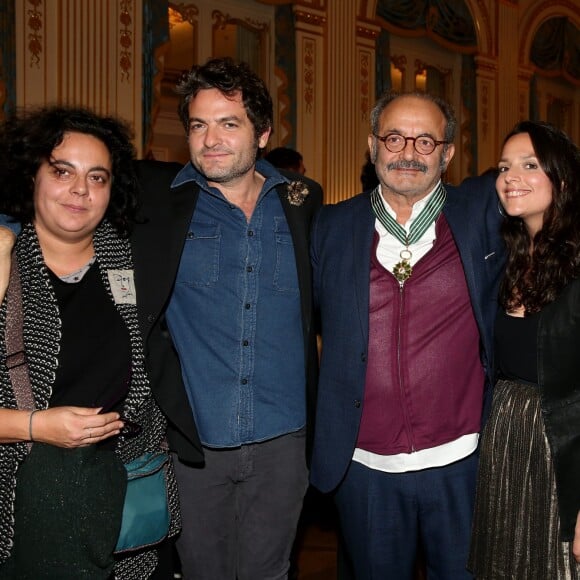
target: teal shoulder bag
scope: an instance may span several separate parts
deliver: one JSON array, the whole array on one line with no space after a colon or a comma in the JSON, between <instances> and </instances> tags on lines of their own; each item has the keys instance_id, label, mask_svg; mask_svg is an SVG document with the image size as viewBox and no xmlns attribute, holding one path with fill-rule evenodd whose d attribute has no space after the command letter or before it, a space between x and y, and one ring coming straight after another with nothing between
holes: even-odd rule
<instances>
[{"instance_id":1,"label":"teal shoulder bag","mask_svg":"<svg viewBox=\"0 0 580 580\"><path fill-rule=\"evenodd\" d=\"M121 528L115 552L118 553L132 551L154 545L164 540L168 533L170 522L170 514L167 495L166 474L166 469L170 459L168 453L164 451L145 453L124 466L127 472L127 487L123 510Z\"/></svg>"}]
</instances>

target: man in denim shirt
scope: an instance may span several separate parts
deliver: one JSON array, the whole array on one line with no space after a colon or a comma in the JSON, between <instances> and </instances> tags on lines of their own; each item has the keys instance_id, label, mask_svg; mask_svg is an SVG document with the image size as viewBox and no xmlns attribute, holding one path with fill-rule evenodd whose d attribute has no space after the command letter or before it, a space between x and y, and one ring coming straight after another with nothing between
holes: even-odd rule
<instances>
[{"instance_id":1,"label":"man in denim shirt","mask_svg":"<svg viewBox=\"0 0 580 580\"><path fill-rule=\"evenodd\" d=\"M288 577L289 558L308 478L306 462L306 426L310 400L314 400L315 339L311 321L311 278L308 254L309 221L321 203L321 193L316 184L299 176L290 181L265 161L256 159L269 140L273 116L272 102L264 83L244 65L237 65L228 59L215 59L193 69L177 88L182 98L179 113L187 133L191 160L176 176L171 187L171 195L187 194L191 207L173 293L167 309L167 324L180 358L187 393L204 449L205 462L202 467L175 461L183 519L183 531L177 545L185 578L216 580L250 580Z\"/></svg>"},{"instance_id":2,"label":"man in denim shirt","mask_svg":"<svg viewBox=\"0 0 580 580\"><path fill-rule=\"evenodd\" d=\"M182 97L180 116L187 134L192 161L182 168L172 163L141 161L135 164L142 188L141 215L131 235L140 326L145 343L146 364L156 399L168 419L167 439L174 455L182 515L182 532L177 544L184 578L198 580L235 580L282 579L288 576L289 557L307 484L306 446L312 435L317 365L316 339L313 327L309 238L310 221L323 200L320 185L300 175L283 176L271 164L256 158L269 140L273 118L272 100L263 82L243 64L237 65L228 59L215 59L194 68L178 87ZM183 384L163 330L164 314L182 367ZM19 230L6 216L0 216L0 224ZM0 287L7 272L0 271ZM197 422L199 438L191 419Z\"/></svg>"}]
</instances>

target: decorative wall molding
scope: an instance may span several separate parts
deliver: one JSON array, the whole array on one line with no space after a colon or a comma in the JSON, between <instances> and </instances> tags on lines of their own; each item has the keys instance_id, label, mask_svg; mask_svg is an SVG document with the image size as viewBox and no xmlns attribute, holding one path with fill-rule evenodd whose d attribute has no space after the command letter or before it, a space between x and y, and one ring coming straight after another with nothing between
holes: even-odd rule
<instances>
[{"instance_id":1,"label":"decorative wall molding","mask_svg":"<svg viewBox=\"0 0 580 580\"><path fill-rule=\"evenodd\" d=\"M495 49L493 41L493 28L489 13L487 6L488 2L484 2L484 0L465 0L470 9L475 25L476 34L478 42L478 53L484 55L493 56Z\"/></svg>"},{"instance_id":2,"label":"decorative wall molding","mask_svg":"<svg viewBox=\"0 0 580 580\"><path fill-rule=\"evenodd\" d=\"M27 10L27 23L28 49L30 53L30 67L40 68L40 55L43 49L43 38L42 34L43 28L43 12L40 10L43 8L43 4L42 0L28 0L28 2L32 7Z\"/></svg>"},{"instance_id":3,"label":"decorative wall molding","mask_svg":"<svg viewBox=\"0 0 580 580\"><path fill-rule=\"evenodd\" d=\"M486 140L488 136L488 131L490 120L489 110L490 100L490 87L488 82L482 82L481 89L480 108L481 128L482 132L481 137Z\"/></svg>"},{"instance_id":4,"label":"decorative wall molding","mask_svg":"<svg viewBox=\"0 0 580 580\"><path fill-rule=\"evenodd\" d=\"M288 80L285 71L279 67L275 67L275 76L277 81L278 111L278 120L279 132L281 133L280 140L281 145L286 145L294 133L292 125L288 120L288 115L290 108L290 100L288 96Z\"/></svg>"},{"instance_id":5,"label":"decorative wall molding","mask_svg":"<svg viewBox=\"0 0 580 580\"><path fill-rule=\"evenodd\" d=\"M121 81L126 82L129 80L132 66L133 56L133 35L132 4L133 0L121 0L120 3L121 10L119 16L120 27L119 38L119 65L121 69Z\"/></svg>"},{"instance_id":6,"label":"decorative wall molding","mask_svg":"<svg viewBox=\"0 0 580 580\"><path fill-rule=\"evenodd\" d=\"M518 120L523 120L530 117L530 83L533 76L533 69L526 67L520 67L518 71Z\"/></svg>"},{"instance_id":7,"label":"decorative wall molding","mask_svg":"<svg viewBox=\"0 0 580 580\"><path fill-rule=\"evenodd\" d=\"M179 3L169 2L170 11L173 10L178 13L182 17L182 21L186 21L193 26L195 26L199 15L199 8L192 4ZM170 17L169 22L170 28L173 24Z\"/></svg>"},{"instance_id":8,"label":"decorative wall molding","mask_svg":"<svg viewBox=\"0 0 580 580\"><path fill-rule=\"evenodd\" d=\"M371 40L375 41L378 36L381 30L377 27L364 26L359 24L356 28L356 32L357 36L367 38Z\"/></svg>"},{"instance_id":9,"label":"decorative wall molding","mask_svg":"<svg viewBox=\"0 0 580 580\"><path fill-rule=\"evenodd\" d=\"M328 32L330 28L327 12L320 9L321 2L310 2L308 6L303 1L292 3L292 18L294 25L296 60L295 70L296 78L296 121L294 129L294 141L296 148L303 156L305 164L308 168L308 175L325 185L328 140L326 126L330 97L327 91L333 91L328 85L327 69L327 61L329 57Z\"/></svg>"},{"instance_id":10,"label":"decorative wall molding","mask_svg":"<svg viewBox=\"0 0 580 580\"><path fill-rule=\"evenodd\" d=\"M315 13L314 12L301 10L295 10L294 14L297 21L303 23L311 25L320 26L324 26L326 23L326 18L324 15Z\"/></svg>"},{"instance_id":11,"label":"decorative wall molding","mask_svg":"<svg viewBox=\"0 0 580 580\"><path fill-rule=\"evenodd\" d=\"M536 32L543 22L553 17L566 16L580 29L580 10L577 0L560 0L557 2L539 2L531 9L523 13L519 28L519 62L523 65L530 66L530 58L531 48L534 38Z\"/></svg>"},{"instance_id":12,"label":"decorative wall molding","mask_svg":"<svg viewBox=\"0 0 580 580\"><path fill-rule=\"evenodd\" d=\"M403 72L406 70L407 63L407 59L406 55L392 55L390 59L394 67Z\"/></svg>"},{"instance_id":13,"label":"decorative wall molding","mask_svg":"<svg viewBox=\"0 0 580 580\"><path fill-rule=\"evenodd\" d=\"M428 67L434 68L443 75L447 76L452 73L452 69L442 66L435 64L428 63L420 59L415 59L414 66L415 64L414 75L420 74Z\"/></svg>"},{"instance_id":14,"label":"decorative wall molding","mask_svg":"<svg viewBox=\"0 0 580 580\"><path fill-rule=\"evenodd\" d=\"M223 28L230 23L244 23L251 29L261 32L269 31L269 24L265 21L259 21L248 17L243 19L236 18L224 13L219 10L214 10L212 13L212 18L215 28Z\"/></svg>"},{"instance_id":15,"label":"decorative wall molding","mask_svg":"<svg viewBox=\"0 0 580 580\"><path fill-rule=\"evenodd\" d=\"M304 111L308 114L312 114L315 97L315 70L314 66L316 59L316 43L314 39L308 38L303 38L303 50L302 69L303 85L304 87L302 97L304 104Z\"/></svg>"},{"instance_id":16,"label":"decorative wall molding","mask_svg":"<svg viewBox=\"0 0 580 580\"><path fill-rule=\"evenodd\" d=\"M369 112L371 104L370 99L371 89L370 85L371 75L371 66L374 62L373 56L370 51L359 50L359 83L360 109L361 121L368 123L369 119Z\"/></svg>"},{"instance_id":17,"label":"decorative wall molding","mask_svg":"<svg viewBox=\"0 0 580 580\"><path fill-rule=\"evenodd\" d=\"M22 0L15 3L16 106L20 108L41 106L51 103L89 107L99 113L119 116L133 126L137 151L141 152L143 131L142 60L134 55L137 46L140 52L143 42L143 0Z\"/></svg>"}]
</instances>

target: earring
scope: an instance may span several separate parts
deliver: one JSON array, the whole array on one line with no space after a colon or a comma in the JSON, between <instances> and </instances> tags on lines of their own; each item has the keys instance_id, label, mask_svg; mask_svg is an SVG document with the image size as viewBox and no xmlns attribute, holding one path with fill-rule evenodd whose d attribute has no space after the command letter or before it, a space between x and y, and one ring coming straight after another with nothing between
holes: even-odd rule
<instances>
[{"instance_id":1,"label":"earring","mask_svg":"<svg viewBox=\"0 0 580 580\"><path fill-rule=\"evenodd\" d=\"M498 201L498 210L501 216L505 218L509 216L505 213L503 206L502 207L501 202Z\"/></svg>"}]
</instances>

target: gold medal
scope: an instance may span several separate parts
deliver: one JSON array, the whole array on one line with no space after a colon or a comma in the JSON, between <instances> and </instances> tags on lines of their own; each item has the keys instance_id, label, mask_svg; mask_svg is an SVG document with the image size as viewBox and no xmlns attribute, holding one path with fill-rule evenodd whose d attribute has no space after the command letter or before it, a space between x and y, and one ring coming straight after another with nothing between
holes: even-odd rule
<instances>
[{"instance_id":1,"label":"gold medal","mask_svg":"<svg viewBox=\"0 0 580 580\"><path fill-rule=\"evenodd\" d=\"M395 264L392 272L397 280L401 283L405 282L412 274L412 267L410 261L412 254L409 249L403 249L400 253L401 261Z\"/></svg>"},{"instance_id":2,"label":"gold medal","mask_svg":"<svg viewBox=\"0 0 580 580\"><path fill-rule=\"evenodd\" d=\"M420 241L431 225L435 222L443 207L446 197L445 188L439 183L425 206L411 222L408 233L387 210L381 197L380 186L371 191L370 196L371 207L376 218L385 229L404 246L400 253L401 260L393 266L392 273L401 285L411 277L413 269L411 265L412 253L408 247Z\"/></svg>"}]
</instances>

